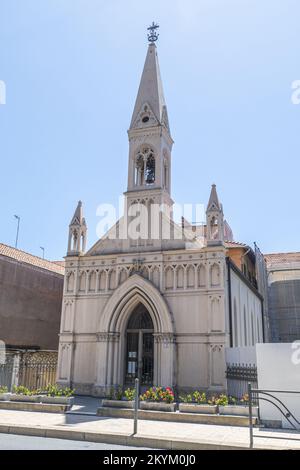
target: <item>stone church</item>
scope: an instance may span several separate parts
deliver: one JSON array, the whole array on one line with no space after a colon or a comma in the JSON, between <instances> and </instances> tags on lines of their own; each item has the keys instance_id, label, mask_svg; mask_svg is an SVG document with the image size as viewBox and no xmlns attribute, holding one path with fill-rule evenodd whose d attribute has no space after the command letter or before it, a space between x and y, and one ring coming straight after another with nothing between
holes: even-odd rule
<instances>
[{"instance_id":1,"label":"stone church","mask_svg":"<svg viewBox=\"0 0 300 470\"><path fill-rule=\"evenodd\" d=\"M264 339L262 296L257 289L255 253L246 245L234 242L231 230L225 220L215 185L212 186L206 213L206 225L195 226L182 219L181 225L173 221L171 189L172 140L167 110L159 68L155 37L151 36L129 130L128 180L125 195L124 216L92 248L86 249L87 226L80 201L70 223L59 346L58 383L75 387L78 393L104 397L114 386L132 386L136 377L140 379L141 386L158 385L175 387L179 390L199 389L213 391L226 391L226 348L252 345Z\"/></svg>"}]
</instances>

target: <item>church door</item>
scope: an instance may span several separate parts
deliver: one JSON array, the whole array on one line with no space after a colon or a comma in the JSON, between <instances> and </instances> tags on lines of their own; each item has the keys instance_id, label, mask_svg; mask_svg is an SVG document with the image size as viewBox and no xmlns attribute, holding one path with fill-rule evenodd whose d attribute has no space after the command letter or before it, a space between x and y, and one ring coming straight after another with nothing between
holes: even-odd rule
<instances>
[{"instance_id":1,"label":"church door","mask_svg":"<svg viewBox=\"0 0 300 470\"><path fill-rule=\"evenodd\" d=\"M154 330L152 320L147 310L143 304L139 304L133 311L129 319L126 332L126 344L125 385L133 386L135 378L139 378L141 386L148 386L152 385L153 381L154 344L153 333Z\"/></svg>"}]
</instances>

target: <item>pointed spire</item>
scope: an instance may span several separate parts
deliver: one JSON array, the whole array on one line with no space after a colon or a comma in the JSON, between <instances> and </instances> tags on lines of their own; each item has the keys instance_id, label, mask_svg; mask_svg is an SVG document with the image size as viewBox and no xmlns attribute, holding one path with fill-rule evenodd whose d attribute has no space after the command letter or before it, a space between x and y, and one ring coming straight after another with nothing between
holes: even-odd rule
<instances>
[{"instance_id":1,"label":"pointed spire","mask_svg":"<svg viewBox=\"0 0 300 470\"><path fill-rule=\"evenodd\" d=\"M211 190L209 201L207 207L207 211L213 210L217 210L222 211L222 206L220 205L215 184L213 184Z\"/></svg>"},{"instance_id":2,"label":"pointed spire","mask_svg":"<svg viewBox=\"0 0 300 470\"><path fill-rule=\"evenodd\" d=\"M150 112L152 112L158 125L164 124L168 129L168 121L167 112L159 66L156 46L154 43L150 43L148 49L143 71L137 96L131 122L130 129L141 126L136 126L136 122L139 117L144 111L144 107L147 106Z\"/></svg>"},{"instance_id":3,"label":"pointed spire","mask_svg":"<svg viewBox=\"0 0 300 470\"><path fill-rule=\"evenodd\" d=\"M78 204L73 216L71 220L70 225L80 225L84 222L85 224L85 221L83 217L82 202L83 201L78 201Z\"/></svg>"},{"instance_id":4,"label":"pointed spire","mask_svg":"<svg viewBox=\"0 0 300 470\"><path fill-rule=\"evenodd\" d=\"M69 225L69 231L68 246L67 255L73 256L76 255L76 256L85 252L86 247L86 243L87 227L85 219L83 216L82 202L78 200L78 204L73 216Z\"/></svg>"}]
</instances>

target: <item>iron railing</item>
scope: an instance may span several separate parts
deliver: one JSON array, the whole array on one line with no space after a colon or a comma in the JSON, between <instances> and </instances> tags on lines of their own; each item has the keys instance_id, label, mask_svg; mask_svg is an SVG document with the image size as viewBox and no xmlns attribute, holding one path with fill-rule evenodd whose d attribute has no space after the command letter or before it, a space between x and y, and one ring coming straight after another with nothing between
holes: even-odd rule
<instances>
[{"instance_id":1,"label":"iron railing","mask_svg":"<svg viewBox=\"0 0 300 470\"><path fill-rule=\"evenodd\" d=\"M269 403L275 407L280 413L288 422L293 430L300 432L300 421L290 410L281 399L273 394L283 394L300 395L300 391L271 390L252 388L251 383L248 383L249 409L249 426L250 448L253 448L253 441L254 437L259 437L264 438L273 437L266 434L258 435L254 435L253 414L252 409L254 404L258 404L259 407L259 401L264 401ZM300 439L295 438L291 440L299 441ZM259 418L260 420L260 413L258 413Z\"/></svg>"},{"instance_id":2,"label":"iron railing","mask_svg":"<svg viewBox=\"0 0 300 470\"><path fill-rule=\"evenodd\" d=\"M55 384L56 380L57 362L57 352L27 352L7 353L5 363L0 365L0 386L6 386L12 392L14 385L21 385L26 387L31 390L38 389L44 389L49 384Z\"/></svg>"},{"instance_id":3,"label":"iron railing","mask_svg":"<svg viewBox=\"0 0 300 470\"><path fill-rule=\"evenodd\" d=\"M257 367L251 364L247 365L243 364L228 364L226 371L227 385L228 395L235 397L239 399L244 395L248 393L248 383L251 383L252 387L257 388Z\"/></svg>"}]
</instances>

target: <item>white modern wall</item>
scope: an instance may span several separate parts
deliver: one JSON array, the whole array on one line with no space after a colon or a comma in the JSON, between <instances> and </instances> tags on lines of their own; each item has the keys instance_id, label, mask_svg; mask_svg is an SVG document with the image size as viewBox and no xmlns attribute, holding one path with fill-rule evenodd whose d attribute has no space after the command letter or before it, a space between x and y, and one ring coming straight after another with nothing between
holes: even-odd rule
<instances>
[{"instance_id":1,"label":"white modern wall","mask_svg":"<svg viewBox=\"0 0 300 470\"><path fill-rule=\"evenodd\" d=\"M299 391L299 394L275 393L275 396L281 400L295 416L300 422L300 343L267 343L265 344L257 344L256 347L258 378L258 385L259 389L272 390L295 391ZM260 400L260 416L262 420L269 421L274 421L281 422L283 427L289 428L291 427L287 420L280 414L276 407L267 402Z\"/></svg>"},{"instance_id":2,"label":"white modern wall","mask_svg":"<svg viewBox=\"0 0 300 470\"><path fill-rule=\"evenodd\" d=\"M247 347L226 348L225 353L226 363L229 364L236 364L255 365L256 363L256 351L255 346L251 346Z\"/></svg>"},{"instance_id":3,"label":"white modern wall","mask_svg":"<svg viewBox=\"0 0 300 470\"><path fill-rule=\"evenodd\" d=\"M249 288L249 286L231 269L231 290L232 312L233 343L234 347L244 347L253 346L258 342L263 342L262 312L262 308L261 301L256 292Z\"/></svg>"}]
</instances>

